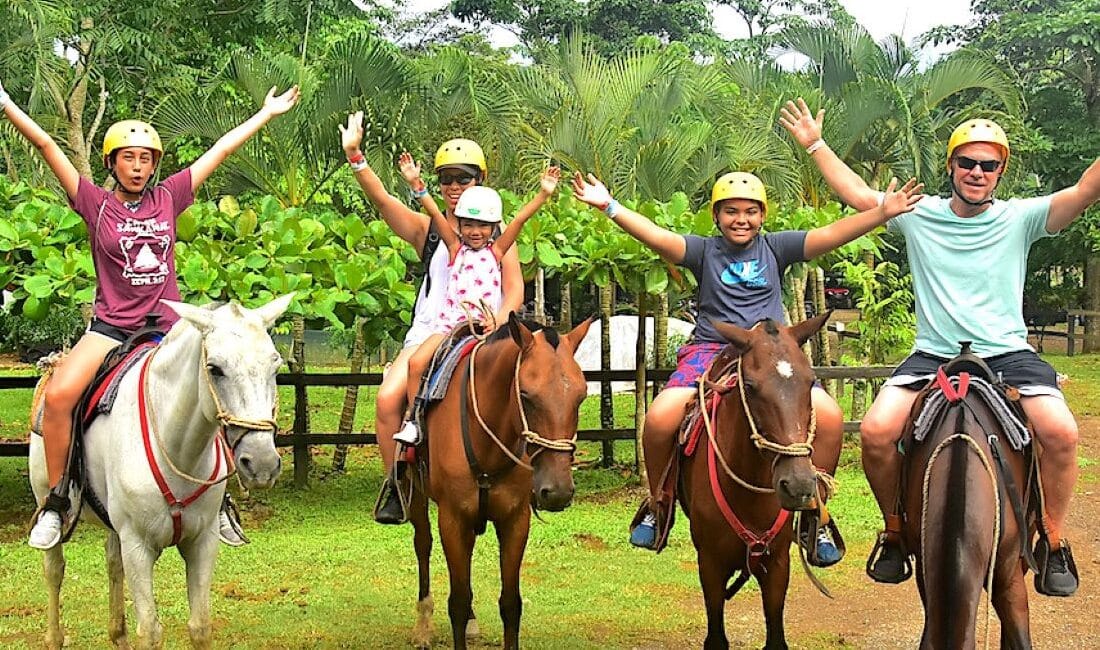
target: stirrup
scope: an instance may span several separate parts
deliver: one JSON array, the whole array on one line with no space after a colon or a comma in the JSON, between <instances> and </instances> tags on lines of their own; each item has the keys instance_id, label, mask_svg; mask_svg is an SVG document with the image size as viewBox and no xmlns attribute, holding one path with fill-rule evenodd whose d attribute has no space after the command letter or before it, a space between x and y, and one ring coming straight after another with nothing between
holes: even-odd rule
<instances>
[{"instance_id":1,"label":"stirrup","mask_svg":"<svg viewBox=\"0 0 1100 650\"><path fill-rule=\"evenodd\" d=\"M826 514L826 518L823 524L821 514L822 509L799 513L798 521L797 542L801 550L805 554L807 563L818 568L827 568L840 562L846 554L846 544L834 519ZM827 561L819 556L817 540L821 529L825 529L837 551L838 557L834 560Z\"/></svg>"},{"instance_id":2,"label":"stirrup","mask_svg":"<svg viewBox=\"0 0 1100 650\"><path fill-rule=\"evenodd\" d=\"M395 460L393 471L386 477L381 486L373 511L373 516L376 522L383 524L402 524L408 521L408 514L412 496L412 488L411 479L399 479L397 466L400 461ZM402 489L402 483L407 484L407 490Z\"/></svg>"},{"instance_id":3,"label":"stirrup","mask_svg":"<svg viewBox=\"0 0 1100 650\"><path fill-rule=\"evenodd\" d=\"M227 490L224 496L218 518L218 535L221 542L232 547L239 547L250 543L250 539L244 534L239 511ZM229 526L223 526L223 521Z\"/></svg>"},{"instance_id":4,"label":"stirrup","mask_svg":"<svg viewBox=\"0 0 1100 650\"><path fill-rule=\"evenodd\" d=\"M1034 553L1038 566L1038 571L1035 576L1034 581L1035 590L1039 593L1047 596L1060 597L1067 597L1075 593L1079 585L1079 578L1068 540L1061 539L1056 549L1051 549L1050 540L1044 535L1040 535L1036 543ZM1051 560L1055 554L1061 554L1065 568L1065 572L1052 573L1050 569Z\"/></svg>"},{"instance_id":5,"label":"stirrup","mask_svg":"<svg viewBox=\"0 0 1100 650\"><path fill-rule=\"evenodd\" d=\"M892 584L899 584L909 579L912 575L912 566L909 555L899 534L892 531L881 531L867 560L866 569L867 575L877 582ZM900 557L899 571L886 572L881 565L886 555L895 551Z\"/></svg>"}]
</instances>

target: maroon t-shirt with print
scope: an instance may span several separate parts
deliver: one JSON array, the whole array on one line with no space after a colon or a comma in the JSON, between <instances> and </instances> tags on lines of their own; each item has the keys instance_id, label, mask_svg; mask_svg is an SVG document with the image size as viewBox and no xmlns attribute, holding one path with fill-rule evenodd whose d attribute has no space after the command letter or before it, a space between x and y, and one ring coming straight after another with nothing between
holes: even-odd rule
<instances>
[{"instance_id":1,"label":"maroon t-shirt with print","mask_svg":"<svg viewBox=\"0 0 1100 650\"><path fill-rule=\"evenodd\" d=\"M87 225L97 279L94 312L96 318L120 328L137 329L144 325L146 314L161 313L158 325L166 329L179 318L171 309L159 303L159 299L180 300L180 295L175 272L174 247L176 236L176 217L194 202L190 169L184 169L144 193L139 206L133 211L113 194L82 177L72 207L84 220Z\"/></svg>"}]
</instances>

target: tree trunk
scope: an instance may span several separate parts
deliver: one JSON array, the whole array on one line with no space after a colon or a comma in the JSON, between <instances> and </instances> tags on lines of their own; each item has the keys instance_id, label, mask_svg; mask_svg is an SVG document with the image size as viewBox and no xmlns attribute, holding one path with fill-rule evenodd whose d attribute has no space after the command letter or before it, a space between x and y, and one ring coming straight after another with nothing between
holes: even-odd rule
<instances>
[{"instance_id":1,"label":"tree trunk","mask_svg":"<svg viewBox=\"0 0 1100 650\"><path fill-rule=\"evenodd\" d=\"M615 286L613 281L600 288L599 298L601 318L601 371L611 370L611 363L610 323L615 293ZM601 399L600 403L601 423L601 428L606 429L614 428L614 412L611 383L604 379L601 383ZM606 439L602 445L602 467L610 467L614 462L614 442Z\"/></svg>"},{"instance_id":2,"label":"tree trunk","mask_svg":"<svg viewBox=\"0 0 1100 650\"><path fill-rule=\"evenodd\" d=\"M294 315L292 322L292 352L290 364L291 371L295 373L304 373L306 369L304 351L304 334L305 328L304 317L300 315ZM293 447L294 467L294 480L297 487L307 487L311 460L309 446L296 443ZM294 434L304 434L309 432L308 397L306 386L298 385L295 389L295 415Z\"/></svg>"},{"instance_id":3,"label":"tree trunk","mask_svg":"<svg viewBox=\"0 0 1100 650\"><path fill-rule=\"evenodd\" d=\"M545 271L541 268L536 271L534 286L534 319L540 323L546 323L545 300Z\"/></svg>"},{"instance_id":4,"label":"tree trunk","mask_svg":"<svg viewBox=\"0 0 1100 650\"><path fill-rule=\"evenodd\" d=\"M88 66L92 45L86 38L80 36L75 46L79 55L74 67L75 83L60 109L63 109L66 117L66 141L69 147L71 161L81 176L92 178L90 147L88 145L90 134L86 135L83 120L83 112L86 106L90 71ZM89 31L95 26L91 18L83 18L80 26L82 31ZM99 115L102 115L102 108L105 102L105 92L101 91Z\"/></svg>"},{"instance_id":5,"label":"tree trunk","mask_svg":"<svg viewBox=\"0 0 1100 650\"><path fill-rule=\"evenodd\" d=\"M1093 251L1086 261L1085 270L1086 304L1088 310L1100 311L1100 252ZM1085 317L1083 352L1088 353L1100 351L1100 319L1092 316Z\"/></svg>"},{"instance_id":6,"label":"tree trunk","mask_svg":"<svg viewBox=\"0 0 1100 650\"><path fill-rule=\"evenodd\" d=\"M668 349L668 333L669 301L667 293L662 293L656 296L657 306L653 314L654 322L653 341L654 359L653 368L664 368Z\"/></svg>"},{"instance_id":7,"label":"tree trunk","mask_svg":"<svg viewBox=\"0 0 1100 650\"><path fill-rule=\"evenodd\" d=\"M635 389L635 470L640 474L643 486L648 484L645 468L643 443L644 425L646 409L646 327L647 295L641 292L638 297L638 334L636 338Z\"/></svg>"},{"instance_id":8,"label":"tree trunk","mask_svg":"<svg viewBox=\"0 0 1100 650\"><path fill-rule=\"evenodd\" d=\"M348 385L346 389L337 431L340 434L347 434L352 431L357 405L359 385ZM362 317L357 317L354 322L355 334L350 360L350 373L358 373L362 371L364 356L364 322ZM338 444L334 452L332 467L333 472L341 473L345 471L348 448L348 444Z\"/></svg>"},{"instance_id":9,"label":"tree trunk","mask_svg":"<svg viewBox=\"0 0 1100 650\"><path fill-rule=\"evenodd\" d=\"M559 316L559 328L563 331L569 331L572 327L571 284L562 278L560 284L560 290L559 303L560 307Z\"/></svg>"}]
</instances>

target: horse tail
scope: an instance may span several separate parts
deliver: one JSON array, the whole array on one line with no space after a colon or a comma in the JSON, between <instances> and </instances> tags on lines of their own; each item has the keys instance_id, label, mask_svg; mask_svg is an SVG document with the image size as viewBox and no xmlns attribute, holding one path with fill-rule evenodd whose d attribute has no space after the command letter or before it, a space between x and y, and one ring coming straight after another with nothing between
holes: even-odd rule
<instances>
[{"instance_id":1,"label":"horse tail","mask_svg":"<svg viewBox=\"0 0 1100 650\"><path fill-rule=\"evenodd\" d=\"M953 430L946 428L930 455L925 469L922 498L923 510L920 523L921 577L924 586L926 623L922 647L945 648L973 647L975 626L982 590L991 574L991 558L1000 535L998 488L987 441L980 427L965 415L968 410L960 405L948 411L946 420L957 422Z\"/></svg>"}]
</instances>

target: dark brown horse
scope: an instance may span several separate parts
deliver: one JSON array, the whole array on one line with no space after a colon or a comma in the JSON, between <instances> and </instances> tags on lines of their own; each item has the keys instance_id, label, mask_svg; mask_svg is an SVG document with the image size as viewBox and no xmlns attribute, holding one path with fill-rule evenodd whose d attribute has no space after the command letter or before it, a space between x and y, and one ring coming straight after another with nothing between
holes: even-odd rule
<instances>
[{"instance_id":1,"label":"dark brown horse","mask_svg":"<svg viewBox=\"0 0 1100 650\"><path fill-rule=\"evenodd\" d=\"M426 414L428 443L419 467L427 467L427 475L419 478L410 511L419 566L419 600L414 642L423 649L431 646L431 602L429 560L432 541L427 502L429 497L438 504L438 526L450 576L449 612L455 649L465 649L467 624L472 619L471 558L476 538L491 520L499 542L502 587L499 602L506 648L517 648L522 605L519 586L520 567L528 536L532 507L557 512L570 505L574 490L572 467L580 405L586 395L585 376L572 356L589 328L589 320L564 335L514 317L481 343L457 367L445 397Z\"/></svg>"},{"instance_id":2,"label":"dark brown horse","mask_svg":"<svg viewBox=\"0 0 1100 650\"><path fill-rule=\"evenodd\" d=\"M708 632L703 646L708 649L729 648L724 626L724 603L752 575L760 585L767 632L766 649L786 648L783 625L783 612L790 571L789 549L793 536L790 511L815 509L818 505L818 474L810 459L815 421L810 397L815 375L800 346L826 322L827 313L789 328L768 319L748 330L724 323L715 323L716 330L731 342L709 368L703 382L722 395L714 408L714 417L701 435L693 453L682 460L680 502L689 517L691 534L698 555L698 568L707 614ZM741 575L730 585L735 572Z\"/></svg>"},{"instance_id":3,"label":"dark brown horse","mask_svg":"<svg viewBox=\"0 0 1100 650\"><path fill-rule=\"evenodd\" d=\"M987 589L1001 624L1001 649L1031 649L1025 576L1030 560L1031 532L1024 489L1035 482L1028 480L1024 454L1013 449L988 397L974 387L971 376L992 380L988 368L974 355L962 355L948 364L937 385L947 384L943 392L948 402L921 442L915 443L907 427L903 496L905 514L903 528L905 544L916 559L915 573L926 616L920 648L943 650L975 647L983 589ZM918 399L911 417L916 418L923 406L931 406L935 388ZM968 372L966 378L947 379L956 368Z\"/></svg>"}]
</instances>

